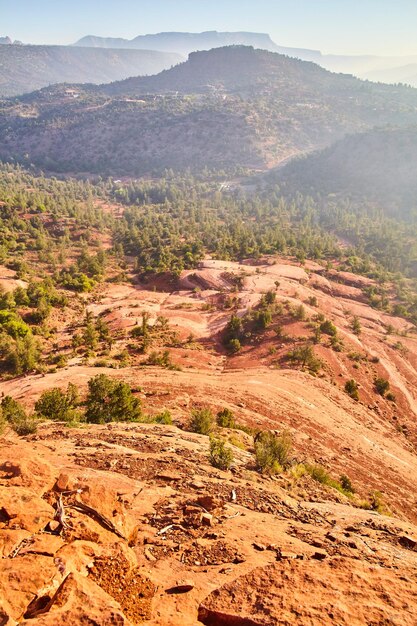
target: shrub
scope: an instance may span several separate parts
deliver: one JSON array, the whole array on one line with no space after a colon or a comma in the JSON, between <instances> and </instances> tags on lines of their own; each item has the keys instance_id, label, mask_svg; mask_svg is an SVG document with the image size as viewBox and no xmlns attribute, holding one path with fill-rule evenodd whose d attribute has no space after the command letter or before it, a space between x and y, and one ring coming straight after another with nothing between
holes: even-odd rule
<instances>
[{"instance_id":1,"label":"shrub","mask_svg":"<svg viewBox=\"0 0 417 626\"><path fill-rule=\"evenodd\" d=\"M337 490L344 495L350 498L354 492L350 479L346 476L342 475L339 482L331 477L325 468L320 465L315 465L305 464L305 468L308 474L317 482Z\"/></svg>"},{"instance_id":2,"label":"shrub","mask_svg":"<svg viewBox=\"0 0 417 626\"><path fill-rule=\"evenodd\" d=\"M162 411L162 412L155 416L154 421L156 423L167 425L172 425L173 423L172 417L170 412L167 410Z\"/></svg>"},{"instance_id":3,"label":"shrub","mask_svg":"<svg viewBox=\"0 0 417 626\"><path fill-rule=\"evenodd\" d=\"M383 378L376 378L374 382L375 390L382 396L384 396L389 389L390 388L390 384L388 380Z\"/></svg>"},{"instance_id":4,"label":"shrub","mask_svg":"<svg viewBox=\"0 0 417 626\"><path fill-rule=\"evenodd\" d=\"M276 293L272 291L267 291L265 295L264 296L265 303L268 305L275 303L276 299Z\"/></svg>"},{"instance_id":5,"label":"shrub","mask_svg":"<svg viewBox=\"0 0 417 626\"><path fill-rule=\"evenodd\" d=\"M38 341L33 337L32 333L28 333L24 338L18 338L14 341L3 336L0 345L0 354L3 358L4 367L12 374L19 375L33 370L38 366L40 355L40 350Z\"/></svg>"},{"instance_id":6,"label":"shrub","mask_svg":"<svg viewBox=\"0 0 417 626\"><path fill-rule=\"evenodd\" d=\"M237 315L232 315L230 320L226 326L224 331L223 340L223 344L228 348L232 349L231 342L233 340L239 340L239 346L240 348L240 341L243 331L243 326L242 321ZM238 344L233 344L237 346Z\"/></svg>"},{"instance_id":7,"label":"shrub","mask_svg":"<svg viewBox=\"0 0 417 626\"><path fill-rule=\"evenodd\" d=\"M173 364L171 360L170 354L168 350L164 350L163 352L152 351L146 361L146 364L150 365L163 367L169 369L178 369L178 367Z\"/></svg>"},{"instance_id":8,"label":"shrub","mask_svg":"<svg viewBox=\"0 0 417 626\"><path fill-rule=\"evenodd\" d=\"M241 343L238 338L233 338L231 339L230 339L227 345L228 350L230 350L230 352L235 353L239 352L241 349Z\"/></svg>"},{"instance_id":9,"label":"shrub","mask_svg":"<svg viewBox=\"0 0 417 626\"><path fill-rule=\"evenodd\" d=\"M351 398L357 401L359 400L359 398L358 385L354 379L349 379L345 384L345 390Z\"/></svg>"},{"instance_id":10,"label":"shrub","mask_svg":"<svg viewBox=\"0 0 417 626\"><path fill-rule=\"evenodd\" d=\"M355 493L352 483L349 477L343 474L344 475L341 475L339 480L340 484L344 490L345 491L352 494Z\"/></svg>"},{"instance_id":11,"label":"shrub","mask_svg":"<svg viewBox=\"0 0 417 626\"><path fill-rule=\"evenodd\" d=\"M253 314L253 318L255 326L255 328L260 330L264 330L271 324L272 320L272 312L268 309L264 309L257 311Z\"/></svg>"},{"instance_id":12,"label":"shrub","mask_svg":"<svg viewBox=\"0 0 417 626\"><path fill-rule=\"evenodd\" d=\"M192 415L190 423L190 430L193 432L205 435L209 435L214 427L214 418L213 414L210 409L206 408L196 409L192 411Z\"/></svg>"},{"instance_id":13,"label":"shrub","mask_svg":"<svg viewBox=\"0 0 417 626\"><path fill-rule=\"evenodd\" d=\"M18 435L23 436L36 433L37 429L38 423L37 419L33 416L24 415L24 417L20 417L13 420L10 424L12 428Z\"/></svg>"},{"instance_id":14,"label":"shrub","mask_svg":"<svg viewBox=\"0 0 417 626\"><path fill-rule=\"evenodd\" d=\"M261 472L272 473L278 473L290 465L290 456L292 449L292 437L288 431L284 431L282 435L278 436L269 431L264 431L259 433L255 438L255 455L258 468Z\"/></svg>"},{"instance_id":15,"label":"shrub","mask_svg":"<svg viewBox=\"0 0 417 626\"><path fill-rule=\"evenodd\" d=\"M60 388L54 388L44 392L35 404L35 409L38 414L49 419L57 421L73 421L76 416L75 414L75 410L78 404L78 391L75 385L70 382L65 393Z\"/></svg>"},{"instance_id":16,"label":"shrub","mask_svg":"<svg viewBox=\"0 0 417 626\"><path fill-rule=\"evenodd\" d=\"M232 429L236 427L236 422L233 413L230 409L226 408L218 412L216 422L217 420L217 425L223 428L230 428Z\"/></svg>"},{"instance_id":17,"label":"shrub","mask_svg":"<svg viewBox=\"0 0 417 626\"><path fill-rule=\"evenodd\" d=\"M288 353L287 357L289 361L299 364L302 367L308 367L308 369L314 372L318 372L321 366L321 361L315 356L314 351L311 345L305 345L296 348Z\"/></svg>"},{"instance_id":18,"label":"shrub","mask_svg":"<svg viewBox=\"0 0 417 626\"><path fill-rule=\"evenodd\" d=\"M300 305L296 307L293 314L294 314L295 319L302 321L306 319L306 312L304 307L301 303Z\"/></svg>"},{"instance_id":19,"label":"shrub","mask_svg":"<svg viewBox=\"0 0 417 626\"><path fill-rule=\"evenodd\" d=\"M223 439L211 438L210 441L210 463L215 467L219 469L226 470L230 469L234 459L233 452Z\"/></svg>"},{"instance_id":20,"label":"shrub","mask_svg":"<svg viewBox=\"0 0 417 626\"><path fill-rule=\"evenodd\" d=\"M116 381L104 374L100 374L89 380L88 385L89 390L86 402L86 418L87 422L101 424L116 421L124 422L129 421L138 421L142 414L140 400L134 397L131 388L127 383Z\"/></svg>"},{"instance_id":21,"label":"shrub","mask_svg":"<svg viewBox=\"0 0 417 626\"><path fill-rule=\"evenodd\" d=\"M9 396L5 396L1 403L1 408L3 420L9 423L11 427L17 434L22 436L24 435L33 434L37 429L37 420L32 416L28 416L22 404L18 402Z\"/></svg>"},{"instance_id":22,"label":"shrub","mask_svg":"<svg viewBox=\"0 0 417 626\"><path fill-rule=\"evenodd\" d=\"M356 316L354 316L352 323L352 330L355 335L359 336L361 333L361 326L359 318Z\"/></svg>"},{"instance_id":23,"label":"shrub","mask_svg":"<svg viewBox=\"0 0 417 626\"><path fill-rule=\"evenodd\" d=\"M315 481L325 485L329 485L331 481L331 477L323 466L319 465L315 465L305 464L308 473Z\"/></svg>"},{"instance_id":24,"label":"shrub","mask_svg":"<svg viewBox=\"0 0 417 626\"><path fill-rule=\"evenodd\" d=\"M322 332L323 333L332 336L336 336L337 334L337 329L335 325L329 320L325 320L320 324L320 328Z\"/></svg>"},{"instance_id":25,"label":"shrub","mask_svg":"<svg viewBox=\"0 0 417 626\"><path fill-rule=\"evenodd\" d=\"M16 339L25 337L30 331L30 327L15 313L10 311L0 310L0 327L12 337Z\"/></svg>"}]
</instances>

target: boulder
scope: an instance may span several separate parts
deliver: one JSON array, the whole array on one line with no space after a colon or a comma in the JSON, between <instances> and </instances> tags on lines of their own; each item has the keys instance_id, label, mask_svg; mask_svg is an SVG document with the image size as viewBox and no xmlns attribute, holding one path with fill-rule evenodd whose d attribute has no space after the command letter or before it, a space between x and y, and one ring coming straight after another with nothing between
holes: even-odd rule
<instances>
[{"instance_id":1,"label":"boulder","mask_svg":"<svg viewBox=\"0 0 417 626\"><path fill-rule=\"evenodd\" d=\"M51 506L40 497L30 490L24 488L14 487L8 488L0 488L0 528L17 529L25 530L31 533L35 533L44 528L50 521L54 519L55 511Z\"/></svg>"}]
</instances>

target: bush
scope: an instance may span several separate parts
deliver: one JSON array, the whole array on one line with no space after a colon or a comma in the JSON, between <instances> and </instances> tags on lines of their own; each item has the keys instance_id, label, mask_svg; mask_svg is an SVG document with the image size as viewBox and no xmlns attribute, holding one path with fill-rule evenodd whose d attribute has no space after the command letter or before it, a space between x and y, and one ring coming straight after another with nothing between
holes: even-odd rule
<instances>
[{"instance_id":1,"label":"bush","mask_svg":"<svg viewBox=\"0 0 417 626\"><path fill-rule=\"evenodd\" d=\"M390 384L388 380L383 378L376 378L374 382L375 390L382 396L384 396L389 389L390 388Z\"/></svg>"},{"instance_id":2,"label":"bush","mask_svg":"<svg viewBox=\"0 0 417 626\"><path fill-rule=\"evenodd\" d=\"M263 310L256 311L253 315L253 319L256 329L261 330L265 330L272 322L272 312L268 309L261 309Z\"/></svg>"},{"instance_id":3,"label":"bush","mask_svg":"<svg viewBox=\"0 0 417 626\"><path fill-rule=\"evenodd\" d=\"M318 372L321 366L321 361L316 357L313 349L311 345L304 345L296 348L288 353L287 357L289 361L299 364L302 368L306 367L313 372Z\"/></svg>"},{"instance_id":4,"label":"bush","mask_svg":"<svg viewBox=\"0 0 417 626\"><path fill-rule=\"evenodd\" d=\"M22 404L18 402L9 396L5 396L1 403L2 420L8 423L17 434L22 436L24 435L33 434L37 429L37 420L32 416L28 416Z\"/></svg>"},{"instance_id":5,"label":"bush","mask_svg":"<svg viewBox=\"0 0 417 626\"><path fill-rule=\"evenodd\" d=\"M359 400L358 384L357 384L355 380L351 379L345 383L345 390L351 398L357 401Z\"/></svg>"},{"instance_id":6,"label":"bush","mask_svg":"<svg viewBox=\"0 0 417 626\"><path fill-rule=\"evenodd\" d=\"M12 428L18 435L23 436L36 433L37 429L38 423L37 419L33 416L24 415L24 417L20 417L13 420L10 424Z\"/></svg>"},{"instance_id":7,"label":"bush","mask_svg":"<svg viewBox=\"0 0 417 626\"><path fill-rule=\"evenodd\" d=\"M218 412L216 422L217 420L217 425L223 428L228 428L232 429L236 427L236 422L233 413L230 409L226 408Z\"/></svg>"},{"instance_id":8,"label":"bush","mask_svg":"<svg viewBox=\"0 0 417 626\"><path fill-rule=\"evenodd\" d=\"M290 455L292 451L292 437L288 431L284 431L282 435L278 436L269 431L259 432L255 439L255 455L258 468L261 472L272 473L278 473L290 465Z\"/></svg>"},{"instance_id":9,"label":"bush","mask_svg":"<svg viewBox=\"0 0 417 626\"><path fill-rule=\"evenodd\" d=\"M355 335L359 336L361 333L361 326L359 318L356 316L354 316L352 323L352 330Z\"/></svg>"},{"instance_id":10,"label":"bush","mask_svg":"<svg viewBox=\"0 0 417 626\"><path fill-rule=\"evenodd\" d=\"M151 353L146 361L146 364L150 365L163 367L169 369L180 369L172 363L170 354L168 350L164 350L163 352L159 352L155 351L151 352Z\"/></svg>"},{"instance_id":11,"label":"bush","mask_svg":"<svg viewBox=\"0 0 417 626\"><path fill-rule=\"evenodd\" d=\"M352 483L349 477L343 474L344 475L341 475L339 480L340 484L344 490L345 491L352 494L355 493Z\"/></svg>"},{"instance_id":12,"label":"bush","mask_svg":"<svg viewBox=\"0 0 417 626\"><path fill-rule=\"evenodd\" d=\"M104 374L100 374L89 380L88 385L89 390L86 402L86 421L89 423L96 423L101 424L114 421L119 422L134 421L138 421L142 415L140 400L134 397L131 388L127 383L116 381Z\"/></svg>"},{"instance_id":13,"label":"bush","mask_svg":"<svg viewBox=\"0 0 417 626\"><path fill-rule=\"evenodd\" d=\"M306 312L304 307L301 303L300 305L296 307L293 314L295 319L299 320L300 321L304 321L306 318Z\"/></svg>"},{"instance_id":14,"label":"bush","mask_svg":"<svg viewBox=\"0 0 417 626\"><path fill-rule=\"evenodd\" d=\"M40 415L48 419L59 421L73 421L76 416L75 411L78 404L78 391L75 385L70 382L65 393L60 388L54 388L44 392L35 404L35 411Z\"/></svg>"},{"instance_id":15,"label":"bush","mask_svg":"<svg viewBox=\"0 0 417 626\"><path fill-rule=\"evenodd\" d=\"M171 414L168 410L164 410L164 411L155 416L153 421L158 424L171 425L173 424L173 422Z\"/></svg>"},{"instance_id":16,"label":"bush","mask_svg":"<svg viewBox=\"0 0 417 626\"><path fill-rule=\"evenodd\" d=\"M11 373L17 375L32 371L39 365L40 349L37 340L33 337L32 333L28 333L24 338L17 338L15 341L10 338L2 337L0 343L0 355L3 360L3 366Z\"/></svg>"},{"instance_id":17,"label":"bush","mask_svg":"<svg viewBox=\"0 0 417 626\"><path fill-rule=\"evenodd\" d=\"M315 465L305 464L304 466L308 474L316 481L331 488L335 489L347 497L350 498L354 492L352 484L350 480L346 475L342 475L339 482L331 477L325 468L320 465Z\"/></svg>"},{"instance_id":18,"label":"bush","mask_svg":"<svg viewBox=\"0 0 417 626\"><path fill-rule=\"evenodd\" d=\"M241 349L241 343L238 338L234 338L230 339L227 345L227 349L232 353L236 353L240 351Z\"/></svg>"},{"instance_id":19,"label":"bush","mask_svg":"<svg viewBox=\"0 0 417 626\"><path fill-rule=\"evenodd\" d=\"M336 336L337 334L337 329L335 325L329 320L325 320L321 323L320 328L320 330L325 334L332 336Z\"/></svg>"},{"instance_id":20,"label":"bush","mask_svg":"<svg viewBox=\"0 0 417 626\"><path fill-rule=\"evenodd\" d=\"M308 473L315 481L325 485L329 485L332 479L324 467L320 465L315 465L305 464L306 469Z\"/></svg>"},{"instance_id":21,"label":"bush","mask_svg":"<svg viewBox=\"0 0 417 626\"><path fill-rule=\"evenodd\" d=\"M214 427L214 418L213 414L210 409L206 408L196 409L192 411L192 415L190 423L190 430L193 432L205 435L209 435Z\"/></svg>"},{"instance_id":22,"label":"bush","mask_svg":"<svg viewBox=\"0 0 417 626\"><path fill-rule=\"evenodd\" d=\"M233 452L231 448L227 446L225 441L221 439L215 438L210 438L210 464L219 469L226 470L230 469L234 459Z\"/></svg>"}]
</instances>

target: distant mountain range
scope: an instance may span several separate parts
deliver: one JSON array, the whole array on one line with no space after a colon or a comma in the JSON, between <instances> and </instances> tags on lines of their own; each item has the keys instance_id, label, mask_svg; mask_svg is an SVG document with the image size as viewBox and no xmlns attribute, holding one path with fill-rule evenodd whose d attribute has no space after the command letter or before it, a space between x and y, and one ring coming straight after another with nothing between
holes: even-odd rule
<instances>
[{"instance_id":1,"label":"distant mountain range","mask_svg":"<svg viewBox=\"0 0 417 626\"><path fill-rule=\"evenodd\" d=\"M176 170L190 167L197 171L206 167L235 171L239 168L267 169L297 155L326 147L350 133L362 132L377 126L409 126L417 123L417 90L362 81L351 76L331 73L312 63L249 47L234 46L192 53L187 61L155 76L129 79L101 86L61 85L23 96L19 100L0 103L0 158L34 164L46 170L57 172L77 172L135 176L171 168Z\"/></svg>"},{"instance_id":2,"label":"distant mountain range","mask_svg":"<svg viewBox=\"0 0 417 626\"><path fill-rule=\"evenodd\" d=\"M175 52L187 57L191 52L234 45L245 45L307 60L318 60L321 55L319 51L279 46L273 42L268 34L245 32L225 32L209 31L200 33L190 33L170 32L154 34L141 35L131 40L119 38L107 38L92 36L84 37L74 44L75 46L101 48L110 48L158 50L168 52Z\"/></svg>"},{"instance_id":3,"label":"distant mountain range","mask_svg":"<svg viewBox=\"0 0 417 626\"><path fill-rule=\"evenodd\" d=\"M132 39L98 37L90 35L82 38L71 46L42 46L25 45L6 36L0 38L1 49L0 66L0 97L17 95L60 82L97 83L117 81L132 76L155 74L185 59L192 52L234 45L244 45L277 53L307 61L312 61L332 72L351 74L371 81L391 83L404 83L417 87L417 56L397 57L324 55L318 50L283 46L277 45L267 33L209 31L201 33L174 32L140 35ZM139 56L138 52L159 52L159 57Z\"/></svg>"},{"instance_id":4,"label":"distant mountain range","mask_svg":"<svg viewBox=\"0 0 417 626\"><path fill-rule=\"evenodd\" d=\"M60 46L3 45L0 48L0 96L14 96L29 92L55 83L105 83L133 76L155 74L180 62L184 59L178 54L154 51L138 50L95 49Z\"/></svg>"},{"instance_id":5,"label":"distant mountain range","mask_svg":"<svg viewBox=\"0 0 417 626\"><path fill-rule=\"evenodd\" d=\"M403 82L417 87L417 56L399 57L381 57L369 55L348 56L338 55L323 55L320 51L298 48L278 46L268 34L244 32L229 33L213 31L200 33L165 33L142 35L130 40L119 38L110 38L91 36L84 37L74 44L75 46L107 48L151 49L177 53L187 56L190 52L232 45L249 45L253 47L283 54L303 60L314 61L329 71L353 74L361 78L376 81L395 83Z\"/></svg>"}]
</instances>

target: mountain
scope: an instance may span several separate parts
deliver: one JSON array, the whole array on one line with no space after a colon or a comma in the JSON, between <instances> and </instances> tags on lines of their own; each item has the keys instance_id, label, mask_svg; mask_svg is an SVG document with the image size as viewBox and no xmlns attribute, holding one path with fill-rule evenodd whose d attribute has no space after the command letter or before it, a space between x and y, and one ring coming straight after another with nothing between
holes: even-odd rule
<instances>
[{"instance_id":1,"label":"mountain","mask_svg":"<svg viewBox=\"0 0 417 626\"><path fill-rule=\"evenodd\" d=\"M154 34L142 35L130 40L119 38L110 38L91 36L84 37L73 45L98 48L122 48L158 50L177 53L186 56L192 52L233 45L247 45L308 61L313 61L329 71L353 74L359 78L390 83L406 83L417 87L417 56L391 57L381 57L373 55L341 55L323 54L319 51L301 48L285 47L276 44L268 34L244 32L231 33L214 31L201 33L177 33L173 32Z\"/></svg>"},{"instance_id":2,"label":"mountain","mask_svg":"<svg viewBox=\"0 0 417 626\"><path fill-rule=\"evenodd\" d=\"M316 193L321 195L334 194L355 199L359 202L370 201L384 207L388 213L397 218L415 218L417 205L417 126L400 129L376 129L369 132L346 137L320 153L313 154L289 164L278 173L278 178L291 183L291 187L305 194Z\"/></svg>"},{"instance_id":3,"label":"mountain","mask_svg":"<svg viewBox=\"0 0 417 626\"><path fill-rule=\"evenodd\" d=\"M48 170L96 172L101 174L134 175L165 168L230 168L243 167L264 169L278 164L292 156L325 147L348 133L363 131L378 125L409 125L417 123L417 91L407 87L395 87L364 82L350 76L331 74L317 65L269 52L236 46L191 54L188 61L156 76L136 78L101 86L50 88L22 97L18 102L4 102L0 119L2 135L0 158L26 159Z\"/></svg>"},{"instance_id":4,"label":"mountain","mask_svg":"<svg viewBox=\"0 0 417 626\"><path fill-rule=\"evenodd\" d=\"M0 37L0 45L11 45L13 43L10 37L6 36L4 37Z\"/></svg>"},{"instance_id":5,"label":"mountain","mask_svg":"<svg viewBox=\"0 0 417 626\"><path fill-rule=\"evenodd\" d=\"M378 69L372 71L367 73L367 79L377 81L388 83L402 83L417 87L417 61L399 67Z\"/></svg>"},{"instance_id":6,"label":"mountain","mask_svg":"<svg viewBox=\"0 0 417 626\"><path fill-rule=\"evenodd\" d=\"M188 56L191 52L234 45L244 45L279 53L308 60L318 60L320 56L320 51L278 46L272 40L268 34L245 32L224 32L210 31L199 33L175 32L141 35L131 40L119 38L107 38L92 36L85 36L73 45L100 48L123 48L157 50L168 52L173 52Z\"/></svg>"},{"instance_id":7,"label":"mountain","mask_svg":"<svg viewBox=\"0 0 417 626\"><path fill-rule=\"evenodd\" d=\"M97 83L108 82L134 75L154 74L183 60L181 56L177 54L145 50L115 50L76 48L67 46L31 46L4 45L0 47L0 96L13 96L29 92L54 83Z\"/></svg>"},{"instance_id":8,"label":"mountain","mask_svg":"<svg viewBox=\"0 0 417 626\"><path fill-rule=\"evenodd\" d=\"M363 56L351 56L323 55L316 61L323 67L334 72L339 72L350 73L367 80L396 84L397 83L405 83L417 88L417 56L393 57Z\"/></svg>"}]
</instances>

